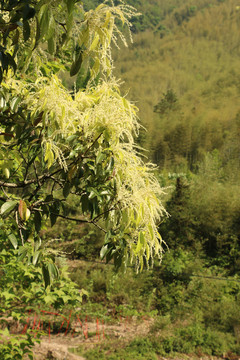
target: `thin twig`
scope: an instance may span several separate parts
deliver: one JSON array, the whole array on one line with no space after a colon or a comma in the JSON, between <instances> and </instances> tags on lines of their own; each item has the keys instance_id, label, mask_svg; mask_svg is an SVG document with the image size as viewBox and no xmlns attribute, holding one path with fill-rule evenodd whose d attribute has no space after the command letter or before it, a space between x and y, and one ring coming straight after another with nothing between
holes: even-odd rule
<instances>
[{"instance_id":1,"label":"thin twig","mask_svg":"<svg viewBox=\"0 0 240 360\"><path fill-rule=\"evenodd\" d=\"M93 221L90 222L94 225L95 225L95 226L106 234L108 232L104 229L98 224Z\"/></svg>"},{"instance_id":2,"label":"thin twig","mask_svg":"<svg viewBox=\"0 0 240 360\"><path fill-rule=\"evenodd\" d=\"M6 199L10 199L10 198L5 191L3 187L1 187L1 189L6 197L8 198Z\"/></svg>"},{"instance_id":3,"label":"thin twig","mask_svg":"<svg viewBox=\"0 0 240 360\"><path fill-rule=\"evenodd\" d=\"M37 182L39 187L41 186L39 180L38 173L37 175L37 170L36 165L34 160L33 165L34 169Z\"/></svg>"},{"instance_id":4,"label":"thin twig","mask_svg":"<svg viewBox=\"0 0 240 360\"><path fill-rule=\"evenodd\" d=\"M60 217L67 220L74 221L80 223L92 223L92 221L90 220L84 219L80 219L69 217L64 215L51 212L51 214L52 214L56 216Z\"/></svg>"},{"instance_id":5,"label":"thin twig","mask_svg":"<svg viewBox=\"0 0 240 360\"><path fill-rule=\"evenodd\" d=\"M83 155L84 158L86 155L95 144L98 140L103 134L104 133L100 133L100 134L93 142L88 148Z\"/></svg>"},{"instance_id":6,"label":"thin twig","mask_svg":"<svg viewBox=\"0 0 240 360\"><path fill-rule=\"evenodd\" d=\"M15 214L16 216L16 221L19 231L22 243L23 247L24 245L24 240L21 227L19 223L18 214L17 210Z\"/></svg>"},{"instance_id":7,"label":"thin twig","mask_svg":"<svg viewBox=\"0 0 240 360\"><path fill-rule=\"evenodd\" d=\"M112 211L118 209L115 207L113 207L109 209L98 215L94 218L93 219L92 221L94 222L104 215Z\"/></svg>"}]
</instances>

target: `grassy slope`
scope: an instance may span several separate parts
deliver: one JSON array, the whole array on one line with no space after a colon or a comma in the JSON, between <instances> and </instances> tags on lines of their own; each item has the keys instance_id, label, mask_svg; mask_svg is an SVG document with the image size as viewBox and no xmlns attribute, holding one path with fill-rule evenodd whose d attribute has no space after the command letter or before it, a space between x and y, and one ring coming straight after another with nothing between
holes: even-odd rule
<instances>
[{"instance_id":1,"label":"grassy slope","mask_svg":"<svg viewBox=\"0 0 240 360\"><path fill-rule=\"evenodd\" d=\"M239 92L239 75L237 70L239 65L239 29L240 15L236 7L236 1L232 0L223 2L213 1L213 7L207 7L207 1L198 2L198 10L192 16L178 24L176 14L181 14L189 7L183 6L172 11L162 22L170 32L161 38L159 34L149 30L134 36L134 43L127 50L116 52L116 74L125 82L123 89L129 92L129 97L137 102L140 110L139 114L142 122L149 132L146 143L147 148L155 149L160 139L173 130L179 123L187 125L192 142L198 142L196 146L204 151L210 151L215 148L223 148L223 138L236 139L239 126L235 121L236 116L240 109L238 102ZM161 118L152 111L154 107L169 88L177 94L182 111L169 121L169 117ZM202 140L197 139L201 132ZM189 4L194 2L184 1Z\"/></svg>"}]
</instances>

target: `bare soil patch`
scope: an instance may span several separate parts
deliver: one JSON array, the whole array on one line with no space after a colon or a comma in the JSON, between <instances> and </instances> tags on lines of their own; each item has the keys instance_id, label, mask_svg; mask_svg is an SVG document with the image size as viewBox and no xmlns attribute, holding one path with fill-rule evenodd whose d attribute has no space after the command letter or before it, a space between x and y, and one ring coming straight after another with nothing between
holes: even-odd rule
<instances>
[{"instance_id":1,"label":"bare soil patch","mask_svg":"<svg viewBox=\"0 0 240 360\"><path fill-rule=\"evenodd\" d=\"M64 334L54 335L43 337L40 344L36 344L34 348L34 353L36 360L84 360L83 357L73 354L69 350L72 348L76 348L81 345L84 345L90 348L99 343L103 343L109 339L127 339L128 341L137 336L146 335L148 332L153 319L144 320L140 322L134 319L130 322L125 319L118 324L100 324L97 332L96 323L88 323L88 338L86 339L81 328L78 324L72 326L75 330L75 332L66 336Z\"/></svg>"}]
</instances>

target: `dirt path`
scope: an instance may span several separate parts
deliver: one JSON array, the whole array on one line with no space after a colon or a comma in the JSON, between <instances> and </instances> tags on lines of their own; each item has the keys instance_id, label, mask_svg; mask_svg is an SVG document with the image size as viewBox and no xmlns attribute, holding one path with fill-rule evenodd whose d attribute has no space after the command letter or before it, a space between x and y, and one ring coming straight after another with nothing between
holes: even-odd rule
<instances>
[{"instance_id":1,"label":"dirt path","mask_svg":"<svg viewBox=\"0 0 240 360\"><path fill-rule=\"evenodd\" d=\"M52 337L51 341L47 338L42 339L41 344L39 344L35 345L34 352L36 360L48 360L46 359L53 360L86 360L82 357L77 355L70 352L69 353L69 348L73 348L79 346L77 338L73 339L73 341L70 340L72 339L64 339L61 337L55 338L57 337Z\"/></svg>"}]
</instances>

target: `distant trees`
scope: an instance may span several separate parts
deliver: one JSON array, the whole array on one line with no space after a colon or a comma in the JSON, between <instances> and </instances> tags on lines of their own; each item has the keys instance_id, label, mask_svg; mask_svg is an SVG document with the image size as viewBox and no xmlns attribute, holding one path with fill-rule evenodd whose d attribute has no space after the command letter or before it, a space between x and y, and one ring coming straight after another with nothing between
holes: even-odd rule
<instances>
[{"instance_id":1,"label":"distant trees","mask_svg":"<svg viewBox=\"0 0 240 360\"><path fill-rule=\"evenodd\" d=\"M162 115L169 111L174 110L176 110L178 107L178 100L176 95L172 89L169 89L165 94L164 93L162 98L158 104L154 106L154 112L158 113Z\"/></svg>"}]
</instances>

